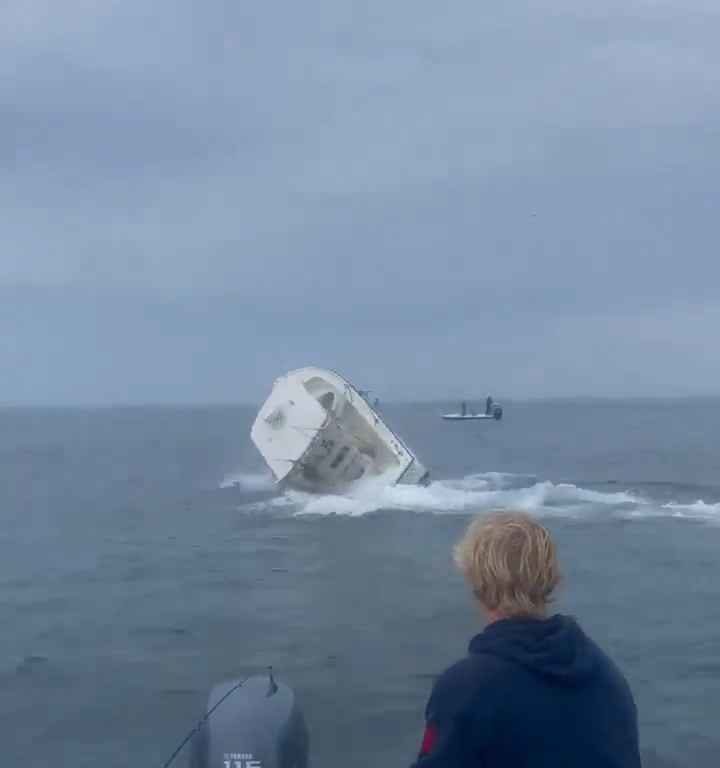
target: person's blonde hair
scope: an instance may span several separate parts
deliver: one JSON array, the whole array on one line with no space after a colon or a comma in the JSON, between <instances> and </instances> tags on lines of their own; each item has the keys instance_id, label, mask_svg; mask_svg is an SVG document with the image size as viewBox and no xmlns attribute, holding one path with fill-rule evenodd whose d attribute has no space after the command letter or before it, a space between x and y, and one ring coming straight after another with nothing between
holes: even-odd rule
<instances>
[{"instance_id":1,"label":"person's blonde hair","mask_svg":"<svg viewBox=\"0 0 720 768\"><path fill-rule=\"evenodd\" d=\"M507 616L530 615L542 615L552 599L552 594L561 579L554 545L548 530L524 513L500 512L474 520L454 549L455 562L471 586L476 597L485 609Z\"/></svg>"}]
</instances>

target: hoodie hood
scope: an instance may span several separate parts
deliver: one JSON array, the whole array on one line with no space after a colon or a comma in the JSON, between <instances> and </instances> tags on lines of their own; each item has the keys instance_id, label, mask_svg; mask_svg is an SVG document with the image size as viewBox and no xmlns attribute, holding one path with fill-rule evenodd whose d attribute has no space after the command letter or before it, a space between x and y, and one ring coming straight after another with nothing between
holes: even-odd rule
<instances>
[{"instance_id":1,"label":"hoodie hood","mask_svg":"<svg viewBox=\"0 0 720 768\"><path fill-rule=\"evenodd\" d=\"M470 642L469 653L491 655L520 665L541 676L566 685L577 685L585 682L595 674L600 658L600 652L571 617L556 615L548 619L518 618L500 620L491 624Z\"/></svg>"}]
</instances>

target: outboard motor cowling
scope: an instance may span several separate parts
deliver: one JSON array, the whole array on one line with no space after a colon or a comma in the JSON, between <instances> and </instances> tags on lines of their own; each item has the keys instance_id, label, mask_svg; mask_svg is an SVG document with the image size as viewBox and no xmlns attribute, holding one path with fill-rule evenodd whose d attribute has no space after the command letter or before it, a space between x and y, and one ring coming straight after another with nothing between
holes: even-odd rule
<instances>
[{"instance_id":1,"label":"outboard motor cowling","mask_svg":"<svg viewBox=\"0 0 720 768\"><path fill-rule=\"evenodd\" d=\"M194 736L190 758L190 768L308 768L309 740L304 718L291 688L281 682L277 682L271 675L251 677L229 695L239 681L227 681L213 687L209 696L208 711L213 711Z\"/></svg>"}]
</instances>

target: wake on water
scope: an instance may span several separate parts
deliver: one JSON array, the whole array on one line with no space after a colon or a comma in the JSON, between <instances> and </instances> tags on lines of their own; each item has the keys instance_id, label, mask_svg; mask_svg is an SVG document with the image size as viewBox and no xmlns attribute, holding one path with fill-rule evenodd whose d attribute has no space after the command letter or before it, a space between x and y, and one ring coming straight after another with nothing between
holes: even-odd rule
<instances>
[{"instance_id":1,"label":"wake on water","mask_svg":"<svg viewBox=\"0 0 720 768\"><path fill-rule=\"evenodd\" d=\"M582 518L602 516L629 519L655 517L686 518L720 523L720 503L707 503L702 500L687 504L671 502L661 503L628 491L608 492L583 488L572 484L539 481L533 476L493 472L473 474L457 479L438 480L427 486L388 486L382 477L364 481L343 495L318 495L297 491L276 492L272 477L263 473L250 474L239 472L225 477L221 484L222 488L235 487L253 494L267 494L266 498L241 505L241 510L249 513L278 512L294 515L333 515L360 516L381 511L409 511L442 514L473 514L506 508L543 516Z\"/></svg>"}]
</instances>

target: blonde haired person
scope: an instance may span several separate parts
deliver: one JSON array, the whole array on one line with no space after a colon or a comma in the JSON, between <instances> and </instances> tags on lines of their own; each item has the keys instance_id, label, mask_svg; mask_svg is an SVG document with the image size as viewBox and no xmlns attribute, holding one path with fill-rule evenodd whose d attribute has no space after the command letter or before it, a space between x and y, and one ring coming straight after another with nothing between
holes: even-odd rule
<instances>
[{"instance_id":1,"label":"blonde haired person","mask_svg":"<svg viewBox=\"0 0 720 768\"><path fill-rule=\"evenodd\" d=\"M571 617L548 613L560 575L554 542L546 529L524 513L499 513L475 520L455 549L455 561L471 588L487 625L470 643L468 656L448 669L436 682L426 709L426 729L415 768L639 768L637 713L631 690L619 669L584 633Z\"/></svg>"}]
</instances>

